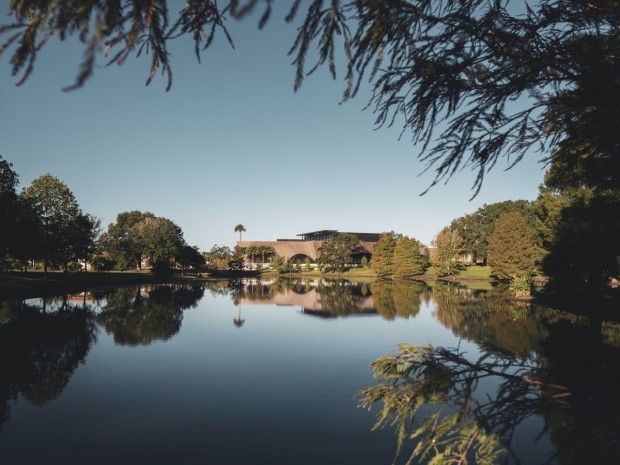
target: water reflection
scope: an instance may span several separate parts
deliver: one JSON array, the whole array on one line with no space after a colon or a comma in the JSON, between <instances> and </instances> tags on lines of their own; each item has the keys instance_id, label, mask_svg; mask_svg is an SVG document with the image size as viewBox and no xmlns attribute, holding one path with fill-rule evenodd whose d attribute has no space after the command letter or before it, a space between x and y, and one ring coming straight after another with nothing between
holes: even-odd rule
<instances>
[{"instance_id":1,"label":"water reflection","mask_svg":"<svg viewBox=\"0 0 620 465\"><path fill-rule=\"evenodd\" d=\"M236 304L269 304L299 307L304 314L326 318L345 317L359 315L380 314L384 319L391 320L398 318L414 318L420 310L420 302L429 301L429 287L422 282L396 281L378 281L370 283L333 279L281 279L270 281L249 280L228 288Z\"/></svg>"},{"instance_id":2,"label":"water reflection","mask_svg":"<svg viewBox=\"0 0 620 465\"><path fill-rule=\"evenodd\" d=\"M274 415L283 432L290 428L285 422L291 406L297 405L300 386L333 382L332 389L316 388L303 394L308 406L303 415L325 416L325 406L339 388L345 395L328 405L330 410L344 408L356 390L368 385L367 362L362 360L359 350L375 343L371 360L390 351L384 344L396 344L396 333L407 339L433 317L437 328L447 328L461 348L404 345L398 354L382 358L373 365L379 383L362 391L362 405L379 409L381 424L395 424L401 458L408 459L414 452L419 463L442 459L444 463L499 463L620 464L620 383L614 373L620 365L620 323L610 318L603 321L511 299L504 289L474 290L458 284L397 281L354 282L342 280L293 279L212 281L201 286L134 287L21 302L4 302L0 307L0 423L8 421L10 404L20 396L32 404L42 405L58 397L95 343L98 325L111 335L116 344L135 346L168 340L179 333L185 312L205 297L228 300L227 313L212 309L187 315L199 324L209 319L209 337L187 338L188 352L202 354L187 360L174 359L189 364L174 376L193 376L150 395L162 394L161 405L169 405L171 393L183 385L183 401L166 411L181 425L196 412L179 414L193 397L198 406L210 388L213 398L222 399L226 392L246 393L244 378L237 379L229 366L259 366L253 373L264 393L277 392L273 406L290 393L291 397L278 415L254 399L255 391L245 399L242 419L250 410L258 411L255 430L247 426L246 437L257 438L266 416ZM278 325L265 325L281 318L281 309L267 308L251 315L258 321L266 314L271 319L258 331L245 324L249 305L292 306L308 317L291 314ZM152 379L151 366L166 378L159 350L141 352L157 361L139 367ZM213 437L229 419L236 426L240 419L222 406L218 424L212 426ZM351 376L335 376L356 366L363 374L344 388L332 380L350 381ZM524 429L539 437L537 456L524 445ZM332 332L329 337L304 339L311 327ZM332 324L313 317L349 319L359 315L376 317ZM363 343L341 331L352 323ZM297 371L300 380L282 380L280 373ZM287 324L294 325L295 337L281 337ZM322 425L321 420L308 416L308 424ZM200 428L207 413L196 424L197 435L202 435ZM354 350L341 350L344 339ZM286 365L288 353L296 365ZM200 383L200 390L192 391L193 383ZM148 383L134 392L150 389ZM114 356L118 350L97 357ZM188 440L189 447L201 448ZM104 366L114 366L115 358Z\"/></svg>"},{"instance_id":3,"label":"water reflection","mask_svg":"<svg viewBox=\"0 0 620 465\"><path fill-rule=\"evenodd\" d=\"M506 289L498 288L488 291L476 291L455 284L438 283L433 286L431 297L435 304L434 315L441 324L452 330L455 335L474 342L487 349L526 357L530 352L540 350L540 343L548 337L548 331L545 322L545 308L532 309L531 303L512 300Z\"/></svg>"},{"instance_id":4,"label":"water reflection","mask_svg":"<svg viewBox=\"0 0 620 465\"><path fill-rule=\"evenodd\" d=\"M205 292L201 286L169 285L170 286L124 288L105 295L105 303L96 317L97 323L101 325L108 334L113 334L115 343L122 345L147 345L159 340L164 341L169 339L180 331L183 315L183 311L196 305Z\"/></svg>"},{"instance_id":5,"label":"water reflection","mask_svg":"<svg viewBox=\"0 0 620 465\"><path fill-rule=\"evenodd\" d=\"M93 321L92 311L86 306L72 306L68 304L69 298L55 300L65 303L50 311L49 306L50 302L47 298L39 305L22 302L0 302L0 364L2 371L0 378L0 424L9 419L9 403L16 400L19 394L32 404L41 406L55 399L61 394L79 364L84 362L86 356L96 339L96 327Z\"/></svg>"},{"instance_id":6,"label":"water reflection","mask_svg":"<svg viewBox=\"0 0 620 465\"><path fill-rule=\"evenodd\" d=\"M566 388L550 382L541 363L535 358L526 358L485 351L475 360L470 360L456 349L436 348L429 346L402 345L400 354L379 358L372 367L379 384L361 391L361 407L369 408L379 401L382 405L377 426L394 425L397 431L397 457L407 445L406 440L415 440L407 463L425 463L431 460L435 463L455 464L474 463L479 464L520 463L513 449L513 440L519 427L529 418L536 415L550 415L568 405L566 399L570 394ZM480 388L483 383L492 385L493 389Z\"/></svg>"}]
</instances>

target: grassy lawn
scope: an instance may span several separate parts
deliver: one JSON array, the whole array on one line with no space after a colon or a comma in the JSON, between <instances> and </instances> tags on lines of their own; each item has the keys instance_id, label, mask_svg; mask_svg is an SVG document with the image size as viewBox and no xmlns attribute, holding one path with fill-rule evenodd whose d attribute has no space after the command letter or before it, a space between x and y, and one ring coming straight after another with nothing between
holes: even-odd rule
<instances>
[{"instance_id":1,"label":"grassy lawn","mask_svg":"<svg viewBox=\"0 0 620 465\"><path fill-rule=\"evenodd\" d=\"M156 276L147 271L141 272L132 271L103 273L93 272L72 272L68 273L58 272L49 272L46 280L42 271L30 271L25 273L21 272L0 273L0 297L32 297L44 294L81 291L86 288L140 284L179 282L188 282L198 279L190 276L180 276L164 277Z\"/></svg>"},{"instance_id":2,"label":"grassy lawn","mask_svg":"<svg viewBox=\"0 0 620 465\"><path fill-rule=\"evenodd\" d=\"M458 273L451 278L453 278L458 281L459 279L468 280L491 280L491 267L487 266L480 266L474 265L466 267ZM437 277L437 272L435 268L431 266L426 271L424 275L426 277Z\"/></svg>"}]
</instances>

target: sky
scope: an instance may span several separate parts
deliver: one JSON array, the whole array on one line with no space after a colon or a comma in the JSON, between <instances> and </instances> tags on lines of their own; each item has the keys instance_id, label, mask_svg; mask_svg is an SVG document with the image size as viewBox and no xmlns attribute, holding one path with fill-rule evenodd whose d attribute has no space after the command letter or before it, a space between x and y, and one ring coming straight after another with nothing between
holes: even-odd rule
<instances>
[{"instance_id":1,"label":"sky","mask_svg":"<svg viewBox=\"0 0 620 465\"><path fill-rule=\"evenodd\" d=\"M295 26L283 22L284 13L276 11L263 31L257 29L257 16L227 23L236 47L233 51L221 33L197 63L191 40L180 39L170 46L174 77L172 89L166 93L166 78L158 75L149 86L145 86L150 64L148 58L133 58L121 66L100 67L83 88L67 93L62 88L73 83L84 49L76 40L52 41L41 50L33 75L19 88L11 72L8 55L0 56L0 153L20 176L20 189L47 172L66 182L84 212L99 217L105 228L123 211L140 210L171 219L182 228L186 242L208 251L214 244L234 246L239 237L233 228L240 223L245 226L244 240L274 240L321 229L357 232L381 232L393 230L427 243L454 219L488 204L506 200L535 199L545 171L537 155L531 155L507 172L507 160L500 160L487 177L478 196L471 200L476 172L466 168L421 196L434 179L433 172L422 173L426 165L418 160L421 148L412 144L409 133L399 139L401 127L375 129L372 109L365 110L370 88L364 85L356 99L342 103L344 67L334 81L325 68L306 78L299 92L293 90L295 70L287 53L295 35ZM0 24L8 23L6 0L0 0ZM100 54L98 65L106 63Z\"/></svg>"}]
</instances>

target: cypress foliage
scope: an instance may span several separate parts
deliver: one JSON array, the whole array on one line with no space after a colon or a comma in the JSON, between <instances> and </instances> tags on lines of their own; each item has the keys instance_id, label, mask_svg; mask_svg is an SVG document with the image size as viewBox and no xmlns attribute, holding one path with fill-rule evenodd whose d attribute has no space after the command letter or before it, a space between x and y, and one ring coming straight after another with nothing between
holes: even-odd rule
<instances>
[{"instance_id":1,"label":"cypress foliage","mask_svg":"<svg viewBox=\"0 0 620 465\"><path fill-rule=\"evenodd\" d=\"M398 239L394 249L393 260L393 273L395 277L403 277L419 275L424 272L426 265L426 258L420 254L421 243L415 239L404 236Z\"/></svg>"},{"instance_id":2,"label":"cypress foliage","mask_svg":"<svg viewBox=\"0 0 620 465\"><path fill-rule=\"evenodd\" d=\"M374 246L371 264L371 269L380 277L385 277L393 275L393 260L395 247L397 242L395 232L391 232L382 234L379 240Z\"/></svg>"},{"instance_id":3,"label":"cypress foliage","mask_svg":"<svg viewBox=\"0 0 620 465\"><path fill-rule=\"evenodd\" d=\"M537 258L540 258L541 252L532 239L527 220L525 216L517 212L511 212L501 216L496 223L494 231L489 240L488 255L488 263L492 267L494 275L501 279L530 275L535 271Z\"/></svg>"},{"instance_id":4,"label":"cypress foliage","mask_svg":"<svg viewBox=\"0 0 620 465\"><path fill-rule=\"evenodd\" d=\"M431 254L431 263L436 269L439 276L447 276L455 274L461 269L462 265L459 260L464 251L463 239L457 232L445 227L443 230L438 233L432 243L434 249Z\"/></svg>"}]
</instances>

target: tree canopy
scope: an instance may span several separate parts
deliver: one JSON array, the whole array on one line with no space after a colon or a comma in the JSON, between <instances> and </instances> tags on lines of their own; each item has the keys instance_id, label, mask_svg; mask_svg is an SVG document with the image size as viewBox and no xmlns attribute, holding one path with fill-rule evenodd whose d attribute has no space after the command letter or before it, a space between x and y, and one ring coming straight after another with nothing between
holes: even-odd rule
<instances>
[{"instance_id":1,"label":"tree canopy","mask_svg":"<svg viewBox=\"0 0 620 465\"><path fill-rule=\"evenodd\" d=\"M422 244L414 238L404 236L399 238L394 249L393 269L395 277L405 277L419 275L423 274L428 264L428 260L426 256L421 254L421 250Z\"/></svg>"},{"instance_id":2,"label":"tree canopy","mask_svg":"<svg viewBox=\"0 0 620 465\"><path fill-rule=\"evenodd\" d=\"M63 265L66 272L70 258L85 258L89 251L95 238L98 234L99 221L95 218L82 212L73 194L66 184L51 174L46 174L33 180L30 186L24 190L23 199L32 206L32 210L37 214L37 229L41 232L37 236L37 244L33 244L32 250L36 257L43 260L45 272L50 262Z\"/></svg>"},{"instance_id":3,"label":"tree canopy","mask_svg":"<svg viewBox=\"0 0 620 465\"><path fill-rule=\"evenodd\" d=\"M392 275L394 271L393 263L394 259L394 251L398 238L398 236L393 232L383 233L373 248L373 253L371 263L372 270L380 277L386 277Z\"/></svg>"},{"instance_id":4,"label":"tree canopy","mask_svg":"<svg viewBox=\"0 0 620 465\"><path fill-rule=\"evenodd\" d=\"M529 216L530 202L523 200L514 201L510 200L486 205L484 205L473 213L462 216L452 221L450 228L456 231L462 237L463 241L464 253L471 254L473 259L476 261L486 262L489 239L493 232L496 222L503 214L515 211Z\"/></svg>"},{"instance_id":5,"label":"tree canopy","mask_svg":"<svg viewBox=\"0 0 620 465\"><path fill-rule=\"evenodd\" d=\"M532 4L514 1L477 0L341 1L312 0L305 3L292 1L286 21L300 20L290 51L296 71L294 89L298 89L306 75L325 65L336 78L336 59L342 55L345 81L344 100L355 97L364 78L370 80L371 94L369 106L375 110L377 126L398 124L426 149L421 156L435 170L437 184L465 166L478 171L474 185L477 193L488 170L504 157L511 166L532 150L539 150L545 158L560 161L580 173L580 178L592 186L618 186L620 177L618 121L620 116L620 4L606 0L539 0ZM172 65L169 42L182 36L191 36L198 61L218 32L234 43L225 26L227 18L243 18L258 8L263 8L258 27L266 25L272 10L272 0L187 0L178 12L171 12L167 0L140 2L126 0L80 3L71 2L11 0L8 9L13 22L0 27L0 35L5 37L0 53L10 53L10 64L21 85L33 71L36 59L48 40L56 34L62 39L75 34L85 45L85 56L71 89L81 86L92 74L102 49L107 63L123 64L131 55L148 55L150 63L147 84L160 72L168 77L168 90L172 83ZM308 66L307 61L316 55L318 61Z\"/></svg>"},{"instance_id":6,"label":"tree canopy","mask_svg":"<svg viewBox=\"0 0 620 465\"><path fill-rule=\"evenodd\" d=\"M527 218L519 212L510 212L504 214L498 219L493 232L489 240L488 253L488 263L492 267L494 275L502 280L520 276L529 276L535 271L537 262L541 259L541 251L533 241Z\"/></svg>"},{"instance_id":7,"label":"tree canopy","mask_svg":"<svg viewBox=\"0 0 620 465\"><path fill-rule=\"evenodd\" d=\"M447 276L455 274L463 267L460 260L464 252L463 245L463 239L457 232L449 228L444 228L435 237L431 244L433 248L430 253L430 262L432 266L436 268L438 276Z\"/></svg>"},{"instance_id":8,"label":"tree canopy","mask_svg":"<svg viewBox=\"0 0 620 465\"><path fill-rule=\"evenodd\" d=\"M319 249L321 253L317 260L318 268L323 272L342 272L346 270L351 261L351 254L364 252L360 241L355 235L347 233L343 233L330 239L323 244Z\"/></svg>"}]
</instances>

